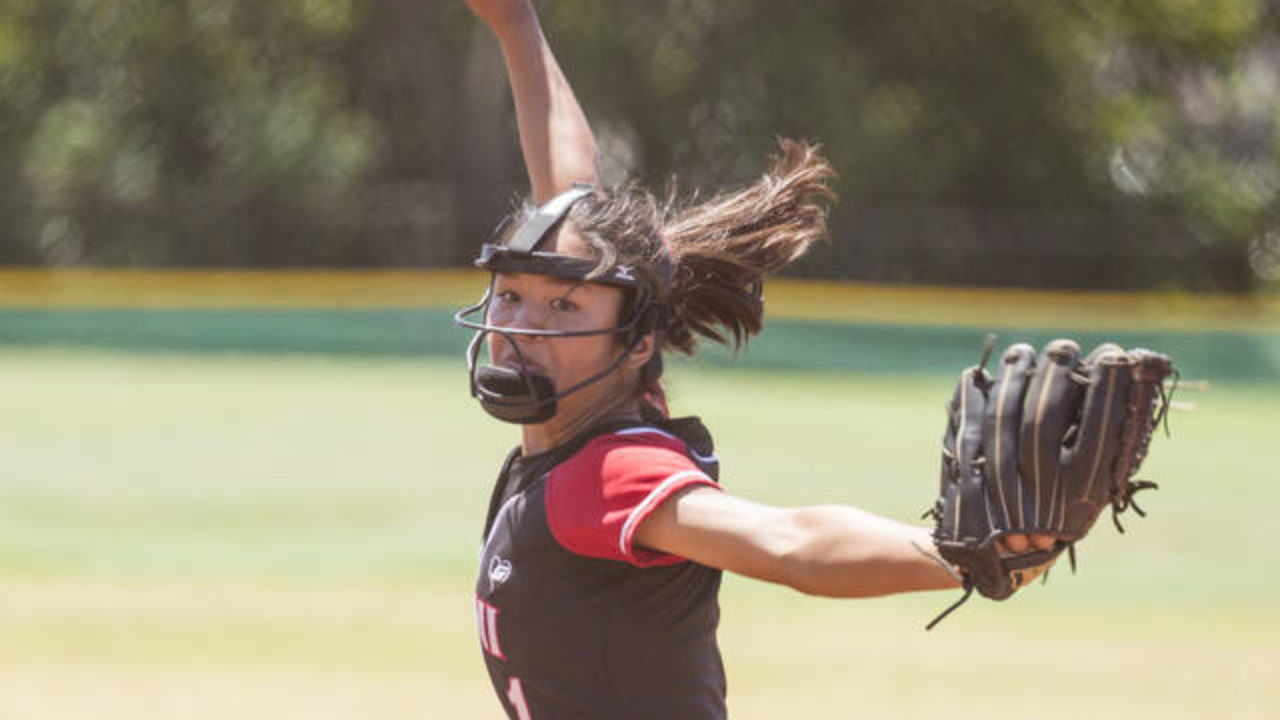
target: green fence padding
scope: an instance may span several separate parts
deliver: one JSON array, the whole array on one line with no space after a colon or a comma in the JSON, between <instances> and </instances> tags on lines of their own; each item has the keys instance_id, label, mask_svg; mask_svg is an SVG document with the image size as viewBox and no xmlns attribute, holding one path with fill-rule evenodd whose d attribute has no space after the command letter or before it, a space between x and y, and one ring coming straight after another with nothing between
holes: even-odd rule
<instances>
[{"instance_id":1,"label":"green fence padding","mask_svg":"<svg viewBox=\"0 0 1280 720\"><path fill-rule=\"evenodd\" d=\"M449 311L437 309L293 310L64 310L0 309L0 346L53 346L151 351L236 352L462 356L471 333L453 326ZM829 323L806 321L774 320L740 357L708 343L696 362L767 369L906 374L952 374L977 360L986 333L969 328ZM1077 337L1086 348L1105 340L1160 349L1173 355L1187 378L1280 382L1280 332L1203 332L1133 331L1100 333L1072 328L996 328L999 347L1021 340L1040 346L1055 336Z\"/></svg>"},{"instance_id":2,"label":"green fence padding","mask_svg":"<svg viewBox=\"0 0 1280 720\"><path fill-rule=\"evenodd\" d=\"M962 368L978 361L987 332L958 327L830 324L804 321L769 322L758 342L753 342L744 357L754 366L841 371L921 373L957 373ZM1039 348L1056 337L1070 337L1079 341L1085 351L1107 340L1126 346L1154 348L1172 355L1185 378L1280 381L1280 333L1130 331L1098 332L1076 329L991 328L997 335L997 353L1013 342L1028 342ZM728 353L715 352L717 360Z\"/></svg>"}]
</instances>

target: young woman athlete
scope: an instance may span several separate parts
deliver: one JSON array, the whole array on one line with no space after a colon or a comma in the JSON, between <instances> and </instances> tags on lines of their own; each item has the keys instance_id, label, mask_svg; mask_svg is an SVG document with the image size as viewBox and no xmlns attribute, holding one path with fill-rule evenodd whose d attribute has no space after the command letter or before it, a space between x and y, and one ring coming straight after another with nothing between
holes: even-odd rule
<instances>
[{"instance_id":1,"label":"young woman athlete","mask_svg":"<svg viewBox=\"0 0 1280 720\"><path fill-rule=\"evenodd\" d=\"M521 720L627 719L702 720L725 717L725 678L716 642L720 572L727 570L817 595L855 597L959 587L954 575L931 557L931 532L849 507L773 508L721 490L711 436L696 418L669 419L661 383L663 351L694 352L697 336L737 347L762 328L761 278L797 258L824 232L830 168L813 146L783 141L781 157L757 184L686 207L673 207L634 185L600 187L592 132L540 29L529 0L465 0L497 36L506 62L534 205L517 214L500 243L485 246L477 264L493 273L482 302L458 314L460 323L477 331L468 355L472 392L491 415L520 425L520 444L509 455L493 488L475 598L480 641L491 678L509 716ZM1014 537L1008 543L1015 552L1042 538Z\"/></svg>"}]
</instances>

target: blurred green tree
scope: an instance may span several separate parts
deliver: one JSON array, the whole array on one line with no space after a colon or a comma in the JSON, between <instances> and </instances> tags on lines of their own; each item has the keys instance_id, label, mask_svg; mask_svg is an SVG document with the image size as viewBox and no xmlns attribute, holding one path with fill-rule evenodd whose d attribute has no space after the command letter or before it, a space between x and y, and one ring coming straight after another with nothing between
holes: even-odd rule
<instances>
[{"instance_id":1,"label":"blurred green tree","mask_svg":"<svg viewBox=\"0 0 1280 720\"><path fill-rule=\"evenodd\" d=\"M545 26L599 133L608 179L632 175L660 189L676 174L683 189L724 187L759 173L777 135L818 139L842 174L831 245L818 251L798 272L897 281L1247 290L1280 276L1280 7L1278 0L1032 3L1003 1L845 0L559 0L540 4ZM426 266L463 263L525 186L497 47L458 2L409 0L94 0L0 1L0 262L38 264L250 266Z\"/></svg>"}]
</instances>

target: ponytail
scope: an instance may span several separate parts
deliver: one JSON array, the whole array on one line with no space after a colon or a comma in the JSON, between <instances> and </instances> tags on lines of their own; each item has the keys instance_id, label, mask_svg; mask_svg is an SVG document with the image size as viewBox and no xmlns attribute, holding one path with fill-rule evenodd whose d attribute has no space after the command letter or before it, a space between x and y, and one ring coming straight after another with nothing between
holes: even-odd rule
<instances>
[{"instance_id":1,"label":"ponytail","mask_svg":"<svg viewBox=\"0 0 1280 720\"><path fill-rule=\"evenodd\" d=\"M837 195L825 184L836 174L814 145L785 139L780 142L782 152L768 172L754 184L734 192L722 193L697 205L671 211L662 230L677 268L668 300L669 320L663 345L692 355L698 336L738 349L762 329L763 315L760 287L764 277L801 257L812 242L826 237L826 203L834 203Z\"/></svg>"}]
</instances>

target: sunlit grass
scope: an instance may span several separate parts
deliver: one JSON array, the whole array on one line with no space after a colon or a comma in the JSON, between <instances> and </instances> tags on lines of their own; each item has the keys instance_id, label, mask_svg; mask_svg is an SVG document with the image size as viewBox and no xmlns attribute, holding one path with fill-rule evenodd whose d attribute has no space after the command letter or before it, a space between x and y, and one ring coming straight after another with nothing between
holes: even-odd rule
<instances>
[{"instance_id":1,"label":"sunlit grass","mask_svg":"<svg viewBox=\"0 0 1280 720\"><path fill-rule=\"evenodd\" d=\"M515 431L486 418L467 396L457 361L298 358L6 351L0 357L0 718L201 718L500 717L473 637L472 574L489 486ZM1140 496L1149 518L1126 515L1127 535L1118 535L1105 518L1082 547L1079 575L1057 567L1049 583L1001 604L976 599L930 634L921 626L955 596L945 593L854 602L820 600L734 577L725 582L722 636L735 718L988 716L996 706L1038 718L1269 717L1280 705L1280 623L1272 609L1280 587L1267 512L1280 492L1269 425L1280 405L1280 387L1227 385L1194 396L1199 409L1174 415L1172 439L1158 438L1143 476L1161 481L1161 490ZM676 364L670 381L675 410L700 412L717 436L726 487L755 499L782 504L849 502L902 519L918 518L936 492L937 446L949 377L769 373ZM1073 703L1044 703L1067 687L1081 689Z\"/></svg>"}]
</instances>

